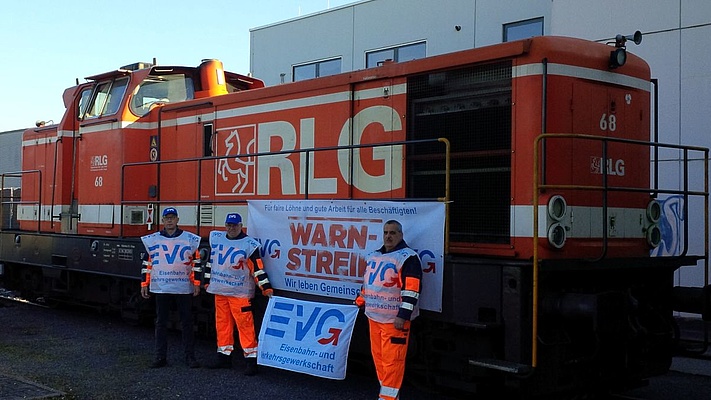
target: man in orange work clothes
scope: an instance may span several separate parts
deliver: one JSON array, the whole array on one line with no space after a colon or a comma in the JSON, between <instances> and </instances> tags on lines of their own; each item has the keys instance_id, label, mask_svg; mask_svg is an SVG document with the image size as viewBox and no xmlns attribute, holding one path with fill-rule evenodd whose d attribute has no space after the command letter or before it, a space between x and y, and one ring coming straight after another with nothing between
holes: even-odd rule
<instances>
[{"instance_id":1,"label":"man in orange work clothes","mask_svg":"<svg viewBox=\"0 0 711 400\"><path fill-rule=\"evenodd\" d=\"M362 290L354 302L360 307L365 307L365 313L369 320L371 350L381 388L380 387L379 400L393 400L398 398L405 371L405 364L411 321L419 314L418 301L421 288L422 271L421 262L416 252L409 247L403 239L402 225L397 220L389 220L384 224L383 245L380 249L368 255Z\"/></svg>"},{"instance_id":2,"label":"man in orange work clothes","mask_svg":"<svg viewBox=\"0 0 711 400\"><path fill-rule=\"evenodd\" d=\"M216 331L217 331L217 360L207 368L232 368L231 355L234 349L234 324L238 329L240 342L246 362L245 375L251 376L257 374L257 347L251 301L254 296L256 282L265 296L271 297L273 293L267 274L263 269L263 265L259 254L260 243L242 232L242 217L236 213L229 213L225 220L226 231L211 231L209 239L211 250L210 261L206 266L204 274L207 292L214 294Z\"/></svg>"}]
</instances>

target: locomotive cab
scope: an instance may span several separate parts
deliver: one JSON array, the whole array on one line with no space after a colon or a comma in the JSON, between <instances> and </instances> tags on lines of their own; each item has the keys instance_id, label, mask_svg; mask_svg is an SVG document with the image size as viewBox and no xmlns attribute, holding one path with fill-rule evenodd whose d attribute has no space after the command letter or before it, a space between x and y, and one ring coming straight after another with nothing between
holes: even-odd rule
<instances>
[{"instance_id":1,"label":"locomotive cab","mask_svg":"<svg viewBox=\"0 0 711 400\"><path fill-rule=\"evenodd\" d=\"M131 225L140 225L141 229L132 232L144 233L149 210L146 205L121 207L122 198L134 191L121 192L126 186L130 187L135 182L124 182L122 164L157 159L158 147L154 137L148 134L144 127L160 122L160 108L168 104L189 107L190 102L201 97L228 94L265 86L260 80L222 70L222 64L216 60L205 60L198 68L157 66L147 63L136 63L105 73L86 78L88 82L66 90L64 100L67 107L64 117L59 125L30 129L23 134L23 170L29 171L22 176L23 202L18 211L18 219L22 229L50 232L113 236L121 235L121 225L126 224L128 231L122 234L131 234ZM156 187L157 182L153 181L140 187ZM135 174L136 180L141 178L142 171Z\"/></svg>"}]
</instances>

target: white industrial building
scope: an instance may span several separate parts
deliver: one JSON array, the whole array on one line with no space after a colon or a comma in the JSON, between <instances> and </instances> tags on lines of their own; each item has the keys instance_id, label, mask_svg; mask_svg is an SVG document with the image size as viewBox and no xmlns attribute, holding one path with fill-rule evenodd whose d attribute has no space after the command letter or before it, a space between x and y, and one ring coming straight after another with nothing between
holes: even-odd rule
<instances>
[{"instance_id":1,"label":"white industrial building","mask_svg":"<svg viewBox=\"0 0 711 400\"><path fill-rule=\"evenodd\" d=\"M16 214L18 202L20 201L20 179L19 174L12 174L12 172L17 172L22 170L21 159L22 137L23 130L15 130L11 131L0 132L0 174L4 174L0 179L0 228L17 228Z\"/></svg>"},{"instance_id":2,"label":"white industrial building","mask_svg":"<svg viewBox=\"0 0 711 400\"><path fill-rule=\"evenodd\" d=\"M0 132L0 173L7 173L21 171L22 167L21 162L21 154L22 136L23 130L15 130L11 131ZM20 178L16 176L5 176L0 183L0 188L16 187L20 187Z\"/></svg>"},{"instance_id":3,"label":"white industrial building","mask_svg":"<svg viewBox=\"0 0 711 400\"><path fill-rule=\"evenodd\" d=\"M642 57L650 64L653 78L658 79L659 107L659 142L711 147L711 50L711 1L705 0L599 0L362 0L351 4L251 29L251 73L271 85L372 67L386 59L402 61L499 43L537 35L569 36L609 43L618 34L631 35L638 30L644 35L640 46L629 45L627 50ZM684 286L702 286L705 282L703 268L682 268L677 274L677 283ZM703 253L703 223L690 215L690 245L692 252ZM681 184L679 174L663 172L659 179ZM703 160L697 160L697 170L703 171ZM699 181L703 173L692 178Z\"/></svg>"}]
</instances>

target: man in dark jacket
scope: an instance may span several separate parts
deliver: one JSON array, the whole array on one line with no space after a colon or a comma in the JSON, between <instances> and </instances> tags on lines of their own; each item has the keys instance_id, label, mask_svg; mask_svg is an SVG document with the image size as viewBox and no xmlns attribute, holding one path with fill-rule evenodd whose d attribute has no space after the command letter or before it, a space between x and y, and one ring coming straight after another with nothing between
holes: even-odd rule
<instances>
[{"instance_id":1,"label":"man in dark jacket","mask_svg":"<svg viewBox=\"0 0 711 400\"><path fill-rule=\"evenodd\" d=\"M156 309L155 334L155 359L149 367L158 368L167 366L167 329L170 307L174 301L180 314L185 362L192 369L200 366L194 356L194 339L192 309L192 297L200 294L200 281L195 276L195 259L199 257L200 236L178 229L179 220L177 210L169 206L162 213L163 230L141 238L147 252L142 271L141 294L143 298L149 298L151 293L155 294Z\"/></svg>"},{"instance_id":2,"label":"man in dark jacket","mask_svg":"<svg viewBox=\"0 0 711 400\"><path fill-rule=\"evenodd\" d=\"M384 400L394 400L398 398L405 371L405 360L409 339L410 323L419 313L418 303L421 287L422 271L421 262L416 252L407 246L403 238L402 224L395 220L389 220L384 224L383 247L368 255L362 290L354 302L360 307L365 307L365 313L369 320L371 350L381 388L378 398Z\"/></svg>"}]
</instances>

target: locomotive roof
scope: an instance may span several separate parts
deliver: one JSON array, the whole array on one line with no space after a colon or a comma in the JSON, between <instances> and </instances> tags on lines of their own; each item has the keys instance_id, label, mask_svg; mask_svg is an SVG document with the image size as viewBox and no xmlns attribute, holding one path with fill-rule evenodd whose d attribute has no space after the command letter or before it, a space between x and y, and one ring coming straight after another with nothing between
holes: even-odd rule
<instances>
[{"instance_id":1,"label":"locomotive roof","mask_svg":"<svg viewBox=\"0 0 711 400\"><path fill-rule=\"evenodd\" d=\"M129 64L121 67L116 70L90 76L85 78L87 80L94 81L128 75L135 71L152 68L156 65L154 63L140 62Z\"/></svg>"}]
</instances>

